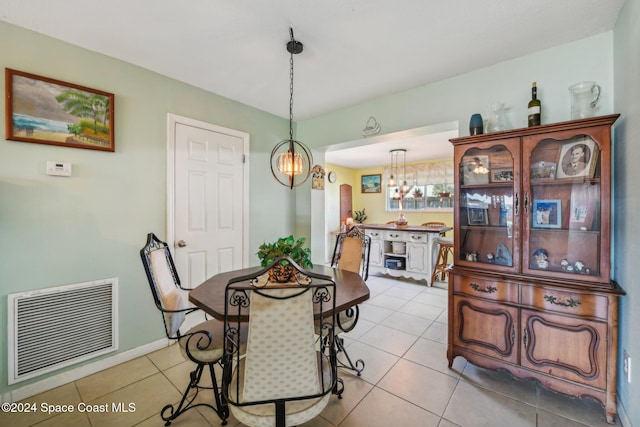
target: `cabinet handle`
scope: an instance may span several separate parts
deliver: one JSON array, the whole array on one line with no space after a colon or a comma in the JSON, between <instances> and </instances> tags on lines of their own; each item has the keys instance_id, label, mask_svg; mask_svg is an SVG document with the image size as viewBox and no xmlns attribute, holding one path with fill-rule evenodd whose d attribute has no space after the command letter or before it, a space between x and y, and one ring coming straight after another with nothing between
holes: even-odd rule
<instances>
[{"instance_id":1,"label":"cabinet handle","mask_svg":"<svg viewBox=\"0 0 640 427\"><path fill-rule=\"evenodd\" d=\"M422 240L422 236L413 236L412 234L411 238L414 240Z\"/></svg>"},{"instance_id":2,"label":"cabinet handle","mask_svg":"<svg viewBox=\"0 0 640 427\"><path fill-rule=\"evenodd\" d=\"M574 300L573 298L569 298L564 301L565 302L559 301L557 297L552 295L544 295L544 299L550 303L551 304L567 307L575 307L582 303L578 300Z\"/></svg>"},{"instance_id":3,"label":"cabinet handle","mask_svg":"<svg viewBox=\"0 0 640 427\"><path fill-rule=\"evenodd\" d=\"M523 330L523 344L525 349L529 348L528 347L528 335L527 330L525 327Z\"/></svg>"},{"instance_id":4,"label":"cabinet handle","mask_svg":"<svg viewBox=\"0 0 640 427\"><path fill-rule=\"evenodd\" d=\"M390 237L395 238L399 237L399 235L397 234L390 234Z\"/></svg>"},{"instance_id":5,"label":"cabinet handle","mask_svg":"<svg viewBox=\"0 0 640 427\"><path fill-rule=\"evenodd\" d=\"M479 285L475 283L471 283L470 286L473 290L480 292L488 293L492 293L497 291L497 287L491 286L482 287Z\"/></svg>"},{"instance_id":6,"label":"cabinet handle","mask_svg":"<svg viewBox=\"0 0 640 427\"><path fill-rule=\"evenodd\" d=\"M514 346L516 337L515 327L516 326L512 325L511 338L511 346Z\"/></svg>"},{"instance_id":7,"label":"cabinet handle","mask_svg":"<svg viewBox=\"0 0 640 427\"><path fill-rule=\"evenodd\" d=\"M529 213L528 212L529 198L528 192L525 192L524 210L525 214Z\"/></svg>"},{"instance_id":8,"label":"cabinet handle","mask_svg":"<svg viewBox=\"0 0 640 427\"><path fill-rule=\"evenodd\" d=\"M519 197L517 191L514 195L514 214L517 215L518 215L519 211Z\"/></svg>"}]
</instances>

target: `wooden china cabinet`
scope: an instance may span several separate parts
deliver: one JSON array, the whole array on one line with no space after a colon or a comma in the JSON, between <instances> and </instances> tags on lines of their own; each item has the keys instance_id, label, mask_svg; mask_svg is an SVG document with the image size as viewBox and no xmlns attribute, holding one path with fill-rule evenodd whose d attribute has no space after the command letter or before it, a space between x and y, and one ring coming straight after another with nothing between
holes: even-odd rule
<instances>
[{"instance_id":1,"label":"wooden china cabinet","mask_svg":"<svg viewBox=\"0 0 640 427\"><path fill-rule=\"evenodd\" d=\"M447 357L450 366L457 355L476 365L492 369L505 369L517 378L533 378L550 389L574 396L595 398L604 405L608 422L613 423L617 413L616 396L618 299L624 292L610 277L611 128L618 114L507 131L453 139L455 168L459 171L455 177L454 219L455 223L454 242L455 261L449 279L449 324Z\"/></svg>"}]
</instances>

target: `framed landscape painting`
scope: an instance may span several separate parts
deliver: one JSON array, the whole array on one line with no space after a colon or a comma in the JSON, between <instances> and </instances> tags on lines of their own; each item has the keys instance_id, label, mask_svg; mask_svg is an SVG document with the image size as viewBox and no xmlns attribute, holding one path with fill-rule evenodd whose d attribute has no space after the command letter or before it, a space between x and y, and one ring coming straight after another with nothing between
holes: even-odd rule
<instances>
[{"instance_id":1,"label":"framed landscape painting","mask_svg":"<svg viewBox=\"0 0 640 427\"><path fill-rule=\"evenodd\" d=\"M114 95L106 92L6 68L5 73L6 95L6 139L9 140L106 151L115 151L114 140Z\"/></svg>"},{"instance_id":2,"label":"framed landscape painting","mask_svg":"<svg viewBox=\"0 0 640 427\"><path fill-rule=\"evenodd\" d=\"M381 174L376 174L372 175L361 175L361 193L381 193Z\"/></svg>"}]
</instances>

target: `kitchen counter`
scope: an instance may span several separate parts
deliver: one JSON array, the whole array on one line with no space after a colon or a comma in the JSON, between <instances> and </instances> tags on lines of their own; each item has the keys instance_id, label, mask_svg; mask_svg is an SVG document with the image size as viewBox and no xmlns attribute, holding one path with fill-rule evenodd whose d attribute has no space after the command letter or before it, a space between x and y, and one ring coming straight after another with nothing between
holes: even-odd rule
<instances>
[{"instance_id":1,"label":"kitchen counter","mask_svg":"<svg viewBox=\"0 0 640 427\"><path fill-rule=\"evenodd\" d=\"M439 236L451 230L453 227L429 227L418 225L399 226L395 224L363 224L358 226L364 229L366 234L371 238L369 269L370 273L379 273L397 277L406 277L425 281L430 284L438 248L437 240Z\"/></svg>"}]
</instances>

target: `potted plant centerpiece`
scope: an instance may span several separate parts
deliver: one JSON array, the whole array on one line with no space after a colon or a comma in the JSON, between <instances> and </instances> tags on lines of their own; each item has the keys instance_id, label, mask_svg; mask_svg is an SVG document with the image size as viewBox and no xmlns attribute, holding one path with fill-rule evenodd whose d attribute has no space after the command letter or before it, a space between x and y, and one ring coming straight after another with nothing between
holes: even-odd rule
<instances>
[{"instance_id":1,"label":"potted plant centerpiece","mask_svg":"<svg viewBox=\"0 0 640 427\"><path fill-rule=\"evenodd\" d=\"M262 267L267 267L281 257L286 256L290 258L302 268L312 268L311 255L310 249L302 247L307 239L301 237L296 240L293 235L287 237L279 238L276 242L266 243L266 242L259 246L258 256ZM290 281L296 270L287 262L283 260L269 270L269 281L283 283Z\"/></svg>"},{"instance_id":2,"label":"potted plant centerpiece","mask_svg":"<svg viewBox=\"0 0 640 427\"><path fill-rule=\"evenodd\" d=\"M365 214L365 209L364 207L361 211L357 211L356 209L354 219L356 223L361 224L362 224L366 221L367 217L366 212Z\"/></svg>"}]
</instances>

